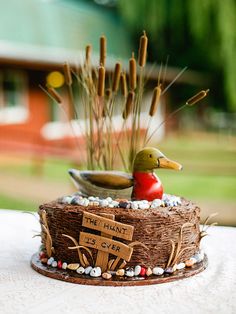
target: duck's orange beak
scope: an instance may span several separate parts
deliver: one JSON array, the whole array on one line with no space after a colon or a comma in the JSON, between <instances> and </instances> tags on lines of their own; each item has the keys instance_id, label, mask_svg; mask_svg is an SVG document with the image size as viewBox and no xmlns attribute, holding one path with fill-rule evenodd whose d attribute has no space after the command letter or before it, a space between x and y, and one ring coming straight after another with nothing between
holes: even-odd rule
<instances>
[{"instance_id":1,"label":"duck's orange beak","mask_svg":"<svg viewBox=\"0 0 236 314\"><path fill-rule=\"evenodd\" d=\"M163 156L163 157L158 158L159 164L159 168L171 169L178 170L182 170L183 166L178 163L167 158Z\"/></svg>"}]
</instances>

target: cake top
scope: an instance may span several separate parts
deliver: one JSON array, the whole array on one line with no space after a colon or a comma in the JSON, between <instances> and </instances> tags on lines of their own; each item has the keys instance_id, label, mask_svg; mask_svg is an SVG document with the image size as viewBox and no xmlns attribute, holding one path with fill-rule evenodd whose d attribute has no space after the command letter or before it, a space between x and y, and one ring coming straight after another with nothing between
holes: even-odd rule
<instances>
[{"instance_id":1,"label":"cake top","mask_svg":"<svg viewBox=\"0 0 236 314\"><path fill-rule=\"evenodd\" d=\"M127 215L139 218L143 218L155 215L166 217L177 214L178 216L187 212L191 212L199 209L194 203L183 198L174 195L164 194L162 200L158 199L149 202L145 200L139 201L130 201L126 199L118 199L114 200L110 197L103 199L94 196L84 197L79 193L74 193L74 194L62 197L56 200L46 204L42 205L41 209L42 208L47 208L50 210L60 210L68 212L77 212L86 211L94 213L99 211L102 213L107 213L117 215Z\"/></svg>"}]
</instances>

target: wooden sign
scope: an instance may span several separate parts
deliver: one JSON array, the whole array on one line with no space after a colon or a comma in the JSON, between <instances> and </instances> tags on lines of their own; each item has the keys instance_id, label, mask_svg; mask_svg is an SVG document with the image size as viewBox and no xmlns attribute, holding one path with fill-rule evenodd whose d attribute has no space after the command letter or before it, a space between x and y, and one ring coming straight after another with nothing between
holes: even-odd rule
<instances>
[{"instance_id":1,"label":"wooden sign","mask_svg":"<svg viewBox=\"0 0 236 314\"><path fill-rule=\"evenodd\" d=\"M96 262L96 266L102 267L101 268L103 272L106 271L107 266L108 264L109 258L109 254L103 251L98 251L97 254ZM115 215L112 214L102 213L100 215L106 218L113 220L115 220ZM112 235L107 234L103 232L101 232L101 236L106 237L112 239Z\"/></svg>"},{"instance_id":2,"label":"wooden sign","mask_svg":"<svg viewBox=\"0 0 236 314\"><path fill-rule=\"evenodd\" d=\"M123 243L104 237L84 232L80 232L80 237L79 241L80 245L81 245L99 250L108 253L112 254L127 261L129 261L132 255L133 249L133 248Z\"/></svg>"},{"instance_id":3,"label":"wooden sign","mask_svg":"<svg viewBox=\"0 0 236 314\"><path fill-rule=\"evenodd\" d=\"M121 242L113 240L112 237L115 236L115 237L127 240L132 240L134 230L133 226L128 225L115 221L115 216L111 214L101 213L100 216L91 213L85 212L83 214L82 226L91 229L96 230L101 232L101 235L95 235L88 232L80 232L79 244L83 246L92 248L98 250L96 261L96 266L100 266L103 272L107 270L107 267L109 258L109 254L115 255L117 257L110 266L110 270L114 270L117 266L121 258L122 260L128 261L130 260L133 252L133 248Z\"/></svg>"},{"instance_id":4,"label":"wooden sign","mask_svg":"<svg viewBox=\"0 0 236 314\"><path fill-rule=\"evenodd\" d=\"M84 211L82 225L87 228L99 231L109 235L113 236L127 240L132 240L134 228L133 226L120 223L113 220L90 213Z\"/></svg>"}]
</instances>

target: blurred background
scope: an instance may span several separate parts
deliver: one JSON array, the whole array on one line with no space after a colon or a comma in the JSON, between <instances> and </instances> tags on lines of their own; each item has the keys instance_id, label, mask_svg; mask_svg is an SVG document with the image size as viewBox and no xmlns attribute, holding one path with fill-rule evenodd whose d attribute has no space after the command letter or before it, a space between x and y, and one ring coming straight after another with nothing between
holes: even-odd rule
<instances>
[{"instance_id":1,"label":"blurred background","mask_svg":"<svg viewBox=\"0 0 236 314\"><path fill-rule=\"evenodd\" d=\"M232 0L225 1L205 0L134 0L130 1L120 0L0 0L0 204L0 208L36 211L40 204L75 191L66 170L73 166L84 168L83 148L75 146L61 109L39 86L45 86L48 82L63 95L65 91L63 69L63 63L68 62L79 69L83 61L85 45L91 44L95 61L98 66L99 46L99 37L104 33L107 38L107 68L112 73L115 60L121 60L126 66L133 50L137 57L140 36L145 29L149 38L148 47L148 59L150 71L150 80L146 92L146 99L157 82L158 74L162 68L162 82L165 87L170 86L162 99L155 124L163 120L172 112L184 104L187 99L202 89L210 89L209 96L195 106L186 108L179 112L166 122L159 133L152 140L152 144L156 146L170 158L179 162L185 167L181 173L162 170L158 173L165 187L165 191L194 200L201 206L203 218L211 213L218 212L218 223L224 225L236 225L236 65L236 2ZM177 75L187 66L187 70L175 81Z\"/></svg>"}]
</instances>

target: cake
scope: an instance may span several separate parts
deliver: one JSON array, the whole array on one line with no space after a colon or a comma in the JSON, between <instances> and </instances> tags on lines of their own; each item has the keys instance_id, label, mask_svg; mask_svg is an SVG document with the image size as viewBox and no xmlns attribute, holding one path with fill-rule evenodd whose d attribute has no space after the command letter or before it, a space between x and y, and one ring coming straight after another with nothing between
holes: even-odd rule
<instances>
[{"instance_id":1,"label":"cake","mask_svg":"<svg viewBox=\"0 0 236 314\"><path fill-rule=\"evenodd\" d=\"M39 211L40 220L42 227L42 249L37 258L42 270L49 270L49 274L43 273L52 277L61 279L66 278L73 282L96 284L94 280L99 280L99 284L126 285L138 283L147 284L147 282L155 283L177 279L192 275L202 270L207 266L204 260L204 254L200 248L201 235L200 228L200 208L192 202L185 199L169 195L164 195L163 200L154 200L153 202L103 199L91 196L87 198L75 193L74 195L66 196L54 201L40 206Z\"/></svg>"},{"instance_id":2,"label":"cake","mask_svg":"<svg viewBox=\"0 0 236 314\"><path fill-rule=\"evenodd\" d=\"M156 148L146 146L148 142L167 118L149 134L149 128L157 111L162 93L160 79L154 89L149 112L149 121L146 126L141 111L143 89L145 82L144 68L146 63L147 37L145 31L140 39L138 62L138 76L136 69L136 61L134 53L129 61L129 90L127 92L126 73L121 71L121 62L116 63L112 80L105 68L106 48L106 36L100 37L100 62L97 71L92 67L90 58L91 46L86 46L86 57L78 79L85 91L81 97L84 108L84 118L89 117L85 124L86 162L88 171L69 170L69 173L77 185L78 191L71 195L65 196L39 207L42 245L39 252L34 255L31 263L33 268L44 275L54 278L76 283L100 285L141 285L166 282L191 276L205 269L207 262L207 257L200 248L201 239L206 233L200 230L200 208L192 202L184 198L166 194L160 180L153 171L159 168L181 170L182 166L178 163L170 160ZM117 132L113 107L116 100L121 101L122 119L122 127ZM184 106L170 114L169 117L186 106L192 106L205 97L209 90L203 90L185 102ZM72 77L69 65L65 63L64 72L70 95L72 91ZM51 97L61 105L61 97L50 85L47 90ZM113 169L121 169L121 163L126 172L118 172ZM75 104L71 102L70 107L75 109ZM105 89L107 82L109 86Z\"/></svg>"}]
</instances>

